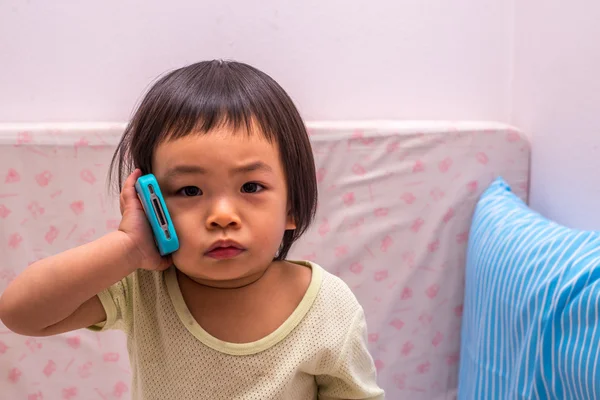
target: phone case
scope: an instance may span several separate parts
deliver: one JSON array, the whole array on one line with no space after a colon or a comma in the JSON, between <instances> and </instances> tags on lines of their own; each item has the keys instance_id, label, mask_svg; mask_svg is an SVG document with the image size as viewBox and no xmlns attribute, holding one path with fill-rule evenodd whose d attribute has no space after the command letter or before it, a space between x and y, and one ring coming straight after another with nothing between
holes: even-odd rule
<instances>
[{"instance_id":1,"label":"phone case","mask_svg":"<svg viewBox=\"0 0 600 400\"><path fill-rule=\"evenodd\" d=\"M153 232L156 244L158 248L159 252L162 256L175 252L179 247L179 242L171 219L159 186L154 174L148 174L138 178L135 187Z\"/></svg>"}]
</instances>

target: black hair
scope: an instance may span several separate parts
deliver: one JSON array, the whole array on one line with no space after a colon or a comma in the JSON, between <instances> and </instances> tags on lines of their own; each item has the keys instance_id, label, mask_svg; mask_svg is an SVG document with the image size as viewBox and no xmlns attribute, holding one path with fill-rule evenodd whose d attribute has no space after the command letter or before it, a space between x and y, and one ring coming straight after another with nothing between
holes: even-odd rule
<instances>
[{"instance_id":1,"label":"black hair","mask_svg":"<svg viewBox=\"0 0 600 400\"><path fill-rule=\"evenodd\" d=\"M142 100L126 128L112 159L109 175L109 182L113 182L116 174L119 191L125 178L136 168L140 168L144 174L152 172L152 156L157 146L162 142L192 134L208 133L214 128L229 124L235 131L241 128L252 135L258 130L269 142L277 144L287 184L288 202L290 211L297 229L285 231L280 248L275 259L280 260L285 259L292 245L309 227L315 215L318 197L314 158L306 128L292 100L279 84L264 72L244 63L232 61L213 60L200 62L174 70L160 78L149 90Z\"/></svg>"}]
</instances>

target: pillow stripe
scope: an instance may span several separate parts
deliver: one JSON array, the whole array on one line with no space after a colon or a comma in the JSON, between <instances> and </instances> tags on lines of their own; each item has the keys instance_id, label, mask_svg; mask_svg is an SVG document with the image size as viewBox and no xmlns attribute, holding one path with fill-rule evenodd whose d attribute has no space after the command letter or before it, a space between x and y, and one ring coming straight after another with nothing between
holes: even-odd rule
<instances>
[{"instance_id":1,"label":"pillow stripe","mask_svg":"<svg viewBox=\"0 0 600 400\"><path fill-rule=\"evenodd\" d=\"M484 193L477 204L471 228L468 245L459 378L458 398L466 400L481 399L540 399L581 400L600 399L600 332L599 326L600 288L600 232L573 230L549 220L532 210L511 192L510 187L499 177Z\"/></svg>"}]
</instances>

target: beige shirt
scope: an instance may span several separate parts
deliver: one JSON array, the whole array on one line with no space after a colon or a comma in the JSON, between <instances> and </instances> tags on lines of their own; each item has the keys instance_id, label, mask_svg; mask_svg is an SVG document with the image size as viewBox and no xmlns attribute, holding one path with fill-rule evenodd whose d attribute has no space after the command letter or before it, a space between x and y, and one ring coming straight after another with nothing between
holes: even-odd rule
<instances>
[{"instance_id":1,"label":"beige shirt","mask_svg":"<svg viewBox=\"0 0 600 400\"><path fill-rule=\"evenodd\" d=\"M277 330L256 342L241 344L224 342L212 336L197 323L186 306L179 288L174 266L163 272L139 270L98 295L106 311L107 321L89 328L94 330L121 329L127 333L129 354L133 375L132 390L134 399L152 400L221 399L259 400L274 399L290 400L327 399L384 399L383 391L376 384L376 370L366 345L366 325L363 310L347 285L340 279L313 263L307 262L295 262L312 268L312 277L307 291L297 308Z\"/></svg>"}]
</instances>

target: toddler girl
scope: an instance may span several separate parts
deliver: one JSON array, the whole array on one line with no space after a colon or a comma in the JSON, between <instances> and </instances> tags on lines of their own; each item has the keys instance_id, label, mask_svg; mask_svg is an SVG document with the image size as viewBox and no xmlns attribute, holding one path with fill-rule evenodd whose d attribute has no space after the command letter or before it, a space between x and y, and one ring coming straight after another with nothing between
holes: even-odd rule
<instances>
[{"instance_id":1,"label":"toddler girl","mask_svg":"<svg viewBox=\"0 0 600 400\"><path fill-rule=\"evenodd\" d=\"M366 345L366 326L363 310L346 284L314 263L286 260L290 247L306 231L315 213L317 193L313 155L305 127L294 104L282 88L266 74L244 63L212 61L198 63L170 72L155 83L144 98L128 126L113 158L111 173L118 178L122 219L118 230L91 242L34 263L11 283L0 299L0 317L8 328L22 335L47 336L82 328L95 330L122 329L127 335L132 374L133 399L255 399L383 399L383 392L376 383L376 370ZM150 228L134 187L137 178L151 172L158 180L180 242L179 250L167 257L159 256Z\"/></svg>"}]
</instances>

